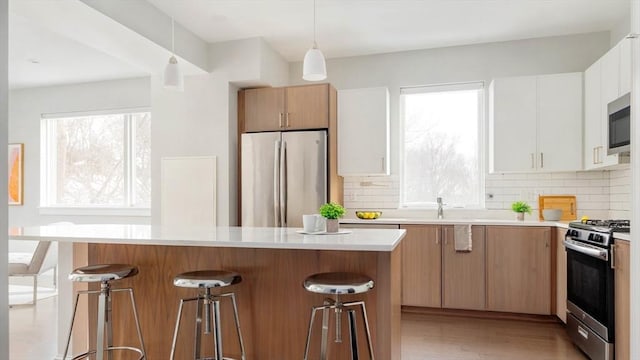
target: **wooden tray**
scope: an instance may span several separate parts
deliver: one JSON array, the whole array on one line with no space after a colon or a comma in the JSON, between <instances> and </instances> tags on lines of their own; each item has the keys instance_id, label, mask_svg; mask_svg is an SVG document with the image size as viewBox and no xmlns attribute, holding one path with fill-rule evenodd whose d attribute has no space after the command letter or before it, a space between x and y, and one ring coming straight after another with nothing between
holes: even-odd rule
<instances>
[{"instance_id":1,"label":"wooden tray","mask_svg":"<svg viewBox=\"0 0 640 360\"><path fill-rule=\"evenodd\" d=\"M543 214L543 209L561 209L562 211L561 221L568 221L577 219L576 196L570 195L539 195L539 219L544 221Z\"/></svg>"}]
</instances>

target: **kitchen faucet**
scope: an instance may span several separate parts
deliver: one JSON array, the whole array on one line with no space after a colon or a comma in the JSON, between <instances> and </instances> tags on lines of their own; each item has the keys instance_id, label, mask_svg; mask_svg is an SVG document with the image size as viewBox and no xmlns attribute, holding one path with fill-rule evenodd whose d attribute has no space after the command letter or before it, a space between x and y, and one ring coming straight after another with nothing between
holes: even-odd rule
<instances>
[{"instance_id":1,"label":"kitchen faucet","mask_svg":"<svg viewBox=\"0 0 640 360\"><path fill-rule=\"evenodd\" d=\"M437 197L437 202L438 206L437 213L437 218L439 219L443 219L443 204L442 199L441 197Z\"/></svg>"}]
</instances>

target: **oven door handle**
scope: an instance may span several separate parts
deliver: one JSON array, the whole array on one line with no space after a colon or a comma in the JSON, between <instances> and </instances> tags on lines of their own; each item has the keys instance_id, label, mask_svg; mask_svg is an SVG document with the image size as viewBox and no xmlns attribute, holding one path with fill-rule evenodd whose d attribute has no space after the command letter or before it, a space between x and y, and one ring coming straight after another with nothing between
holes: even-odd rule
<instances>
[{"instance_id":1,"label":"oven door handle","mask_svg":"<svg viewBox=\"0 0 640 360\"><path fill-rule=\"evenodd\" d=\"M600 249L598 248L585 246L573 240L566 238L563 242L566 248L570 249L589 256L605 261L608 261L608 251L605 249Z\"/></svg>"}]
</instances>

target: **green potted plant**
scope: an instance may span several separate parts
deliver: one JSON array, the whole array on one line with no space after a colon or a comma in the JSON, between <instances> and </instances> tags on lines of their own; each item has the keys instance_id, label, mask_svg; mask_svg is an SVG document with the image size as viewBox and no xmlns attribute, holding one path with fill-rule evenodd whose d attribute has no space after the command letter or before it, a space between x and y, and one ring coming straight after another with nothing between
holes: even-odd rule
<instances>
[{"instance_id":1,"label":"green potted plant","mask_svg":"<svg viewBox=\"0 0 640 360\"><path fill-rule=\"evenodd\" d=\"M516 219L522 221L524 220L524 213L532 214L531 213L531 206L527 203L523 201L517 201L513 203L512 203L511 207L514 212L516 212Z\"/></svg>"},{"instance_id":2,"label":"green potted plant","mask_svg":"<svg viewBox=\"0 0 640 360\"><path fill-rule=\"evenodd\" d=\"M326 231L330 233L334 233L339 231L339 224L338 219L342 217L345 213L344 207L336 203L330 202L321 206L319 210L321 216L326 217Z\"/></svg>"}]
</instances>

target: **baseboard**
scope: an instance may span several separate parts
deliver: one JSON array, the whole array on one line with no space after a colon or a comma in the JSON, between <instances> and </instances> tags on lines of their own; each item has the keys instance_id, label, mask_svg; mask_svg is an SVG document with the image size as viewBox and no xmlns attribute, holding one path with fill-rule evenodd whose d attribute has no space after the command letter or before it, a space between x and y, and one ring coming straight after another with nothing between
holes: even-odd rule
<instances>
[{"instance_id":1,"label":"baseboard","mask_svg":"<svg viewBox=\"0 0 640 360\"><path fill-rule=\"evenodd\" d=\"M487 311L450 309L434 308L407 306L402 306L402 314L429 315L437 315L480 318L489 319L512 320L528 321L532 322L549 323L563 323L556 315L541 315L529 314L511 313Z\"/></svg>"}]
</instances>

